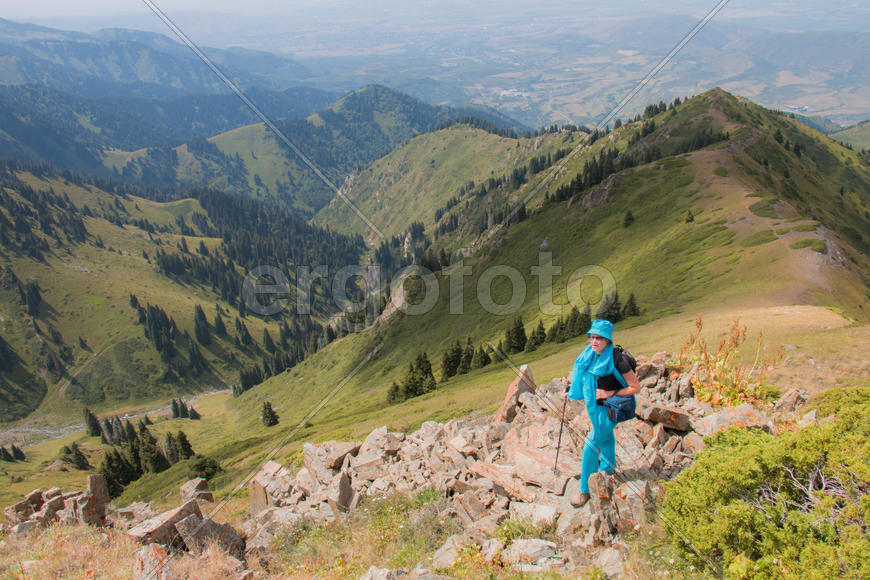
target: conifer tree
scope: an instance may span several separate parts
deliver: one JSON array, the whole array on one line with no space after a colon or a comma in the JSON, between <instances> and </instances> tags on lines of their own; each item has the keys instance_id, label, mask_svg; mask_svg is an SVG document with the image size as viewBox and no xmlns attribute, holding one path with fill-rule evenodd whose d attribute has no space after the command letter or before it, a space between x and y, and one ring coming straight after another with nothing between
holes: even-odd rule
<instances>
[{"instance_id":1,"label":"conifer tree","mask_svg":"<svg viewBox=\"0 0 870 580\"><path fill-rule=\"evenodd\" d=\"M19 461L25 461L26 457L23 451L14 444L11 444L11 454L14 460Z\"/></svg>"},{"instance_id":2,"label":"conifer tree","mask_svg":"<svg viewBox=\"0 0 870 580\"><path fill-rule=\"evenodd\" d=\"M546 332L543 325L543 322L539 320L537 327L530 334L526 344L525 350L528 352L534 351L539 346L546 340Z\"/></svg>"},{"instance_id":3,"label":"conifer tree","mask_svg":"<svg viewBox=\"0 0 870 580\"><path fill-rule=\"evenodd\" d=\"M191 406L188 407L189 411L189 418L192 420L198 420L202 417L201 416L195 408Z\"/></svg>"},{"instance_id":4,"label":"conifer tree","mask_svg":"<svg viewBox=\"0 0 870 580\"><path fill-rule=\"evenodd\" d=\"M180 416L180 412L179 408L178 401L177 399L173 399L171 403L171 408L172 418L177 418Z\"/></svg>"},{"instance_id":5,"label":"conifer tree","mask_svg":"<svg viewBox=\"0 0 870 580\"><path fill-rule=\"evenodd\" d=\"M262 408L261 419L264 425L268 427L276 425L279 421L279 417L272 407L269 401L265 401Z\"/></svg>"},{"instance_id":6,"label":"conifer tree","mask_svg":"<svg viewBox=\"0 0 870 580\"><path fill-rule=\"evenodd\" d=\"M522 352L526 346L527 338L521 316L517 317L514 322L511 328L506 331L505 342L508 353L515 353Z\"/></svg>"},{"instance_id":7,"label":"conifer tree","mask_svg":"<svg viewBox=\"0 0 870 580\"><path fill-rule=\"evenodd\" d=\"M115 459L115 455L113 451L109 451L104 458L98 470L103 477L110 498L114 498L120 495L123 491L123 486L120 482L118 473L119 469Z\"/></svg>"},{"instance_id":8,"label":"conifer tree","mask_svg":"<svg viewBox=\"0 0 870 580\"><path fill-rule=\"evenodd\" d=\"M640 315L640 310L636 302L636 299L633 291L630 295L623 308L623 317L636 316Z\"/></svg>"},{"instance_id":9,"label":"conifer tree","mask_svg":"<svg viewBox=\"0 0 870 580\"><path fill-rule=\"evenodd\" d=\"M9 462L15 461L12 455L6 447L0 446L0 460Z\"/></svg>"},{"instance_id":10,"label":"conifer tree","mask_svg":"<svg viewBox=\"0 0 870 580\"><path fill-rule=\"evenodd\" d=\"M112 425L108 417L102 419L101 424L102 431L104 435L105 440L107 444L112 444L116 443L113 439L113 430Z\"/></svg>"},{"instance_id":11,"label":"conifer tree","mask_svg":"<svg viewBox=\"0 0 870 580\"><path fill-rule=\"evenodd\" d=\"M491 358L488 353L486 348L482 345L478 347L475 353L474 359L472 361L472 368L476 369L485 367L491 363Z\"/></svg>"},{"instance_id":12,"label":"conifer tree","mask_svg":"<svg viewBox=\"0 0 870 580\"><path fill-rule=\"evenodd\" d=\"M472 360L474 356L475 350L471 341L471 337L468 337L466 345L462 352L460 363L457 370L458 374L467 374L471 368Z\"/></svg>"},{"instance_id":13,"label":"conifer tree","mask_svg":"<svg viewBox=\"0 0 870 580\"><path fill-rule=\"evenodd\" d=\"M461 360L463 349L458 339L456 339L454 343L446 350L442 358L442 380L446 380L456 374Z\"/></svg>"},{"instance_id":14,"label":"conifer tree","mask_svg":"<svg viewBox=\"0 0 870 580\"><path fill-rule=\"evenodd\" d=\"M266 351L270 353L275 352L276 348L272 338L267 328L264 328L263 340L263 344Z\"/></svg>"},{"instance_id":15,"label":"conifer tree","mask_svg":"<svg viewBox=\"0 0 870 580\"><path fill-rule=\"evenodd\" d=\"M225 337L227 333L225 324L222 317L220 313L218 312L215 318L214 327L216 335L220 337Z\"/></svg>"},{"instance_id":16,"label":"conifer tree","mask_svg":"<svg viewBox=\"0 0 870 580\"><path fill-rule=\"evenodd\" d=\"M173 465L179 461L180 457L179 449L175 438L171 432L168 432L165 437L164 446L164 454L170 465Z\"/></svg>"},{"instance_id":17,"label":"conifer tree","mask_svg":"<svg viewBox=\"0 0 870 580\"><path fill-rule=\"evenodd\" d=\"M97 436L101 435L102 430L100 426L100 423L96 416L91 412L89 408L85 407L83 411L84 418L86 427L86 431L89 436Z\"/></svg>"},{"instance_id":18,"label":"conifer tree","mask_svg":"<svg viewBox=\"0 0 870 580\"><path fill-rule=\"evenodd\" d=\"M596 318L608 320L614 324L623 319L621 300L620 302L618 292L614 292L606 296L601 307L596 314Z\"/></svg>"},{"instance_id":19,"label":"conifer tree","mask_svg":"<svg viewBox=\"0 0 870 580\"><path fill-rule=\"evenodd\" d=\"M138 438L136 431L132 424L129 420L125 420L123 426L127 441L131 442Z\"/></svg>"},{"instance_id":20,"label":"conifer tree","mask_svg":"<svg viewBox=\"0 0 870 580\"><path fill-rule=\"evenodd\" d=\"M165 456L159 448L156 441L151 433L146 431L146 433L140 435L140 448L139 450L142 470L147 472L158 473L168 469L169 463Z\"/></svg>"},{"instance_id":21,"label":"conifer tree","mask_svg":"<svg viewBox=\"0 0 870 580\"><path fill-rule=\"evenodd\" d=\"M187 405L183 400L179 399L179 418L189 418L189 409Z\"/></svg>"},{"instance_id":22,"label":"conifer tree","mask_svg":"<svg viewBox=\"0 0 870 580\"><path fill-rule=\"evenodd\" d=\"M387 404L394 404L400 402L404 399L400 388L398 384L394 381L388 390L387 395Z\"/></svg>"},{"instance_id":23,"label":"conifer tree","mask_svg":"<svg viewBox=\"0 0 870 580\"><path fill-rule=\"evenodd\" d=\"M199 303L195 307L194 324L195 335L197 342L203 345L207 345L211 343L211 330L205 314Z\"/></svg>"},{"instance_id":24,"label":"conifer tree","mask_svg":"<svg viewBox=\"0 0 870 580\"><path fill-rule=\"evenodd\" d=\"M176 440L178 448L179 458L182 460L187 459L195 455L194 451L185 433L181 430L179 430L176 435Z\"/></svg>"}]
</instances>

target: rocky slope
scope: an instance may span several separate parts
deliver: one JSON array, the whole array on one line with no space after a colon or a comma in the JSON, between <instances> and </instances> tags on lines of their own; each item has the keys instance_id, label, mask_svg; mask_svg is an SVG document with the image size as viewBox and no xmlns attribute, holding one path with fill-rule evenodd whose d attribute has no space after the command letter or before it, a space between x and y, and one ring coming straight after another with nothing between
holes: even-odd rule
<instances>
[{"instance_id":1,"label":"rocky slope","mask_svg":"<svg viewBox=\"0 0 870 580\"><path fill-rule=\"evenodd\" d=\"M91 476L86 493L35 492L5 511L14 536L33 533L53 520L128 528L128 535L146 545L139 555L138 578L171 565L170 553L184 551L202 555L206 543L214 541L238 561L238 577L254 576L246 565L260 571L268 569L276 536L309 521L319 524L343 520L356 510L362 500L433 488L443 496L439 518L452 520L462 532L450 536L429 562L411 570L370 569L367 578L419 577L433 570L449 570L463 551L472 550L483 560L530 574L551 570L568 575L595 565L611 576L620 576L627 546L626 537L646 523L661 491L661 483L678 475L704 447L703 437L732 426L775 431L776 425L769 415L748 405L718 410L695 399L692 387L693 371L681 375L669 367L665 352L640 361L638 375L642 386L637 419L620 424L616 430L618 471L611 475L595 474L590 480L591 500L581 508L572 507L569 500L579 490L580 450L591 427L581 401L567 405L564 427L560 429L561 393L567 382L563 376L537 387L527 366L521 367L496 414L441 423L429 421L412 433L389 432L385 426L374 430L361 442L305 443L303 465L298 469L267 460L249 483L249 516L241 533L204 515L199 503L214 501L204 480L193 480L181 488L182 506L156 515L143 503L122 510L108 509L98 476ZM558 541L542 538L505 539L498 532L507 520L525 522ZM776 411L793 411L802 401L800 392L790 390L778 403ZM56 498L66 498L64 510ZM81 504L95 509L74 509Z\"/></svg>"}]
</instances>

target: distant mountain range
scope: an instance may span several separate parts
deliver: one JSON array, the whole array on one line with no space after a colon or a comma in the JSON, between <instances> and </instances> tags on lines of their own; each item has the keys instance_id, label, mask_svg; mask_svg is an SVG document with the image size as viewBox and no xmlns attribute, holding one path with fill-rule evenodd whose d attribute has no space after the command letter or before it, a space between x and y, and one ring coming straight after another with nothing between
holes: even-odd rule
<instances>
[{"instance_id":1,"label":"distant mountain range","mask_svg":"<svg viewBox=\"0 0 870 580\"><path fill-rule=\"evenodd\" d=\"M0 87L0 158L14 158L165 189L169 191L194 185L209 185L247 196L273 198L303 215L311 215L330 200L335 193L326 185L234 95L191 95L162 99L123 97L84 98L39 85ZM475 106L455 107L435 106L384 87L373 86L356 91L336 100L336 95L315 89L297 88L278 92L261 89L248 90L250 99L339 186L349 171L381 157L406 140L452 120L475 118L495 132L521 132L527 129L515 121L488 108Z\"/></svg>"},{"instance_id":2,"label":"distant mountain range","mask_svg":"<svg viewBox=\"0 0 870 580\"><path fill-rule=\"evenodd\" d=\"M38 84L83 97L136 96L147 98L164 98L195 94L228 94L229 90L213 72L190 49L166 36L155 33L121 29L109 29L90 34L64 31L0 19L0 85ZM232 79L244 88L259 87L280 90L302 83L309 75L305 68L292 60L266 52L236 48L228 49L203 48L209 57Z\"/></svg>"}]
</instances>

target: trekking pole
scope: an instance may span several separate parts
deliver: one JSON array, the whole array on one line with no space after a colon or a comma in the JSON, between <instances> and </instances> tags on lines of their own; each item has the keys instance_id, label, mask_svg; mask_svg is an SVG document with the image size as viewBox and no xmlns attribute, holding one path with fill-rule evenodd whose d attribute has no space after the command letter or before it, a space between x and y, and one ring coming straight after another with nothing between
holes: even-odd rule
<instances>
[{"instance_id":1,"label":"trekking pole","mask_svg":"<svg viewBox=\"0 0 870 580\"><path fill-rule=\"evenodd\" d=\"M560 449L562 434L564 423L565 414L567 402L567 396L566 396L563 403L562 415L561 415L559 436L558 437L556 457L553 469L553 474L559 474L558 465L558 458Z\"/></svg>"}]
</instances>

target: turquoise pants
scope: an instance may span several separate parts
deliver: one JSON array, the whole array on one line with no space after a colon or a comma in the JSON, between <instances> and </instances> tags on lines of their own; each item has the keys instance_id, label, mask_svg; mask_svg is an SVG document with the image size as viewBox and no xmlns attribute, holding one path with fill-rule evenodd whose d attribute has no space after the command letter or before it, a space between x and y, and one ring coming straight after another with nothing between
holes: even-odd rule
<instances>
[{"instance_id":1,"label":"turquoise pants","mask_svg":"<svg viewBox=\"0 0 870 580\"><path fill-rule=\"evenodd\" d=\"M588 481L591 474L600 471L613 472L616 466L614 429L616 424L607 417L606 408L602 405L597 405L592 397L591 406L586 398L587 410L593 427L583 447L580 489L581 493L589 493Z\"/></svg>"}]
</instances>

